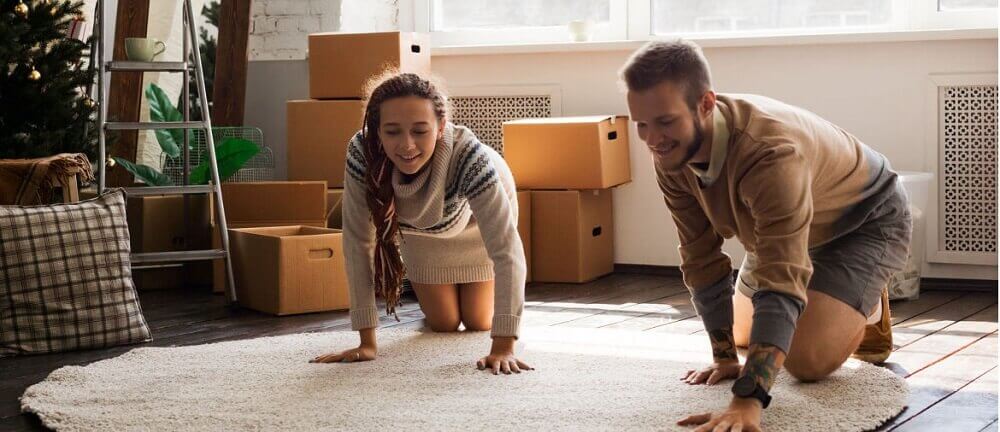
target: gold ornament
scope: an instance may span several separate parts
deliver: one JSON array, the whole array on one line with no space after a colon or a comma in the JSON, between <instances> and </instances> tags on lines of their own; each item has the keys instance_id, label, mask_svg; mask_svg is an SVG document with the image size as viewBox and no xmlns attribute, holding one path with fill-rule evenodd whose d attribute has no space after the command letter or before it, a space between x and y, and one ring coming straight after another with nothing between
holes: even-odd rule
<instances>
[{"instance_id":1,"label":"gold ornament","mask_svg":"<svg viewBox=\"0 0 1000 432\"><path fill-rule=\"evenodd\" d=\"M106 162L106 165L109 167L113 167L117 164L116 163L114 159L109 157Z\"/></svg>"},{"instance_id":2,"label":"gold ornament","mask_svg":"<svg viewBox=\"0 0 1000 432\"><path fill-rule=\"evenodd\" d=\"M36 69L32 68L32 71L28 74L28 79L32 81L37 81L41 79L41 74Z\"/></svg>"},{"instance_id":3,"label":"gold ornament","mask_svg":"<svg viewBox=\"0 0 1000 432\"><path fill-rule=\"evenodd\" d=\"M82 102L85 107L89 108L93 108L95 105L95 101L89 97L85 97Z\"/></svg>"},{"instance_id":4,"label":"gold ornament","mask_svg":"<svg viewBox=\"0 0 1000 432\"><path fill-rule=\"evenodd\" d=\"M22 18L27 18L29 10L28 6L22 1L15 6L14 11L16 14Z\"/></svg>"}]
</instances>

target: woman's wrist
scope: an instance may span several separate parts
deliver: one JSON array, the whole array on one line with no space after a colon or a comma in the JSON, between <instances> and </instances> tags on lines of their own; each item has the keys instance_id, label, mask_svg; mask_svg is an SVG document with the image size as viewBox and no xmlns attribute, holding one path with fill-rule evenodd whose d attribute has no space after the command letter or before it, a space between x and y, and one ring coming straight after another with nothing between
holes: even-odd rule
<instances>
[{"instance_id":1,"label":"woman's wrist","mask_svg":"<svg viewBox=\"0 0 1000 432\"><path fill-rule=\"evenodd\" d=\"M513 353L516 339L515 337L496 336L498 337L493 337L493 340L491 352L494 354L507 353Z\"/></svg>"},{"instance_id":2,"label":"woman's wrist","mask_svg":"<svg viewBox=\"0 0 1000 432\"><path fill-rule=\"evenodd\" d=\"M377 346L375 331L375 328L368 328L359 330L360 340L360 347L376 348Z\"/></svg>"}]
</instances>

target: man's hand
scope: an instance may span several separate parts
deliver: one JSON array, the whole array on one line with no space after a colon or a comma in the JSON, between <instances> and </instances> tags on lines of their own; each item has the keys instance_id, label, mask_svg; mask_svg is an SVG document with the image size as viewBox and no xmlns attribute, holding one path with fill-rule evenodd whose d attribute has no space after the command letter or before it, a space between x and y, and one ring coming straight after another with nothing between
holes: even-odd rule
<instances>
[{"instance_id":1,"label":"man's hand","mask_svg":"<svg viewBox=\"0 0 1000 432\"><path fill-rule=\"evenodd\" d=\"M713 385L723 380L734 379L738 377L741 369L740 364L738 360L725 360L721 361L717 361L710 366L701 370L689 370L681 380L691 385L696 385L700 384Z\"/></svg>"},{"instance_id":2,"label":"man's hand","mask_svg":"<svg viewBox=\"0 0 1000 432\"><path fill-rule=\"evenodd\" d=\"M755 399L734 398L727 410L717 414L707 413L690 416L679 421L677 425L686 426L701 425L693 432L761 432L760 424L762 409L761 403Z\"/></svg>"}]
</instances>

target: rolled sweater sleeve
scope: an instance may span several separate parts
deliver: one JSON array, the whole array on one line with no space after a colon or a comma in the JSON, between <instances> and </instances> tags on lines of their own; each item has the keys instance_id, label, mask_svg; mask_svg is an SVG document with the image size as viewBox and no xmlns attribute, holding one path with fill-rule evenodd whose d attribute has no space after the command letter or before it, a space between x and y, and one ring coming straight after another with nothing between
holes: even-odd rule
<instances>
[{"instance_id":1,"label":"rolled sweater sleeve","mask_svg":"<svg viewBox=\"0 0 1000 432\"><path fill-rule=\"evenodd\" d=\"M488 254L494 264L495 278L495 290L494 313L491 336L496 337L519 337L520 322L524 306L524 288L526 277L526 265L523 246L517 228L517 211L516 191L508 191L501 179L500 169L506 169L495 165L504 163L499 157L491 158L488 149L480 143L476 143L474 162L468 165L463 176L462 190L469 202L471 210L478 224Z\"/></svg>"},{"instance_id":2,"label":"rolled sweater sleeve","mask_svg":"<svg viewBox=\"0 0 1000 432\"><path fill-rule=\"evenodd\" d=\"M691 193L687 192L668 175L658 170L658 183L664 195L665 202L677 228L680 241L679 250L681 258L681 269L685 283L692 295L692 302L708 331L731 327L733 323L733 313L732 298L733 292L732 265L729 256L722 251L723 237L715 230L698 201Z\"/></svg>"},{"instance_id":3,"label":"rolled sweater sleeve","mask_svg":"<svg viewBox=\"0 0 1000 432\"><path fill-rule=\"evenodd\" d=\"M809 228L812 220L813 210L811 191L811 175L808 163L793 144L769 147L765 154L748 169L737 188L740 196L749 209L754 221L755 253L759 263L752 271L760 291L754 295L754 320L750 338L750 344L764 343L776 346L787 353L798 318L806 303L806 291L812 272L812 264L808 251Z\"/></svg>"}]
</instances>

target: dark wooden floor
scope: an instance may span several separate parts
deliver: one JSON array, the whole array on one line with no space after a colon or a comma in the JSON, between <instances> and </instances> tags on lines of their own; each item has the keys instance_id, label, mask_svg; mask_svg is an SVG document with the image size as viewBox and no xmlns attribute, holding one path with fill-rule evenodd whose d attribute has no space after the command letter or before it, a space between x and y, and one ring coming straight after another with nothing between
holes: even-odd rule
<instances>
[{"instance_id":1,"label":"dark wooden floor","mask_svg":"<svg viewBox=\"0 0 1000 432\"><path fill-rule=\"evenodd\" d=\"M892 303L896 349L887 366L910 382L912 392L908 409L882 429L904 431L997 431L997 292L930 290L923 293L919 300ZM533 284L528 289L524 324L592 328L604 327L656 332L697 333L703 331L679 277L618 273L585 285ZM140 293L145 314L155 339L151 346L188 345L285 334L350 329L346 311L277 318L247 310L229 310L221 296L177 290ZM18 398L28 386L43 379L52 371L64 365L83 364L119 355L134 347L118 347L110 349L63 354L0 359L0 430L44 430L36 417L20 414ZM411 297L399 311L400 323L391 318L382 318L382 326L422 326L422 314Z\"/></svg>"}]
</instances>

